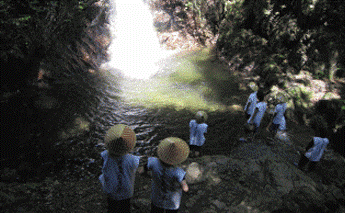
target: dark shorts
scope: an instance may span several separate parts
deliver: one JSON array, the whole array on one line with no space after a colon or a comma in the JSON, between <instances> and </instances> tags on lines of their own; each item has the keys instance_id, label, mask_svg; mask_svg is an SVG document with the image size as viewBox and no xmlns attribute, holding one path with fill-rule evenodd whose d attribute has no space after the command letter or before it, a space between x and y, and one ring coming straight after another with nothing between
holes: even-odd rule
<instances>
[{"instance_id":1,"label":"dark shorts","mask_svg":"<svg viewBox=\"0 0 345 213\"><path fill-rule=\"evenodd\" d=\"M275 132L277 132L278 128L279 128L280 124L276 124L272 123L270 127L270 131Z\"/></svg>"},{"instance_id":2,"label":"dark shorts","mask_svg":"<svg viewBox=\"0 0 345 213\"><path fill-rule=\"evenodd\" d=\"M117 200L113 199L110 195L107 196L108 208L108 213L128 213L132 211L130 211L131 203L130 205L131 198L126 199L122 200Z\"/></svg>"},{"instance_id":3,"label":"dark shorts","mask_svg":"<svg viewBox=\"0 0 345 213\"><path fill-rule=\"evenodd\" d=\"M196 151L200 152L201 150L201 146L193 145L189 145L190 147L191 152L192 151Z\"/></svg>"},{"instance_id":4,"label":"dark shorts","mask_svg":"<svg viewBox=\"0 0 345 213\"><path fill-rule=\"evenodd\" d=\"M161 208L156 206L152 203L151 204L151 213L177 213L179 209L173 210L169 210Z\"/></svg>"},{"instance_id":5,"label":"dark shorts","mask_svg":"<svg viewBox=\"0 0 345 213\"><path fill-rule=\"evenodd\" d=\"M252 130L250 130L246 128L243 129L245 129L245 133L247 134L256 133L258 131L259 127L257 127L255 123L253 123L254 127L254 129ZM248 123L244 124L247 125L247 124Z\"/></svg>"}]
</instances>

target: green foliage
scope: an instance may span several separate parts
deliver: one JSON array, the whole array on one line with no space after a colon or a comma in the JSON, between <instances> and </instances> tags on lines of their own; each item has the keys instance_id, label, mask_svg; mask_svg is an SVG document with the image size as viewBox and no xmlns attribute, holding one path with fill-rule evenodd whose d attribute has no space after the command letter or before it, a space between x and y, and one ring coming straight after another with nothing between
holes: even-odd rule
<instances>
[{"instance_id":1,"label":"green foliage","mask_svg":"<svg viewBox=\"0 0 345 213\"><path fill-rule=\"evenodd\" d=\"M259 0L229 1L217 0L218 9L210 7L210 11L217 14L209 17L214 27L218 29L219 35L217 46L219 51L224 55L231 58L240 52L242 58L247 57L243 49L245 46L252 54L261 53L258 57L252 58L258 65L257 69L282 73L287 72L291 72L298 73L301 69L309 71L319 78L324 78L333 79L334 73L338 70L343 69L345 62L345 2L333 0L331 1L322 0L316 1L311 0L303 1L285 1L275 0L271 1ZM246 36L242 34L243 30L247 32L252 36ZM324 66L321 72L319 65Z\"/></svg>"},{"instance_id":2,"label":"green foliage","mask_svg":"<svg viewBox=\"0 0 345 213\"><path fill-rule=\"evenodd\" d=\"M45 1L31 0L13 0L11 1L0 1L0 34L1 46L0 50L1 62L1 90L10 91L15 91L28 85L27 83L37 77L39 67L42 60L54 54L59 55L56 51L61 51L61 46L71 46L85 34L84 31L88 25L87 18L88 14L84 11L91 6L97 0L65 0L59 1L49 0Z\"/></svg>"},{"instance_id":3,"label":"green foliage","mask_svg":"<svg viewBox=\"0 0 345 213\"><path fill-rule=\"evenodd\" d=\"M2 26L0 32L0 37L2 42L1 55L5 56L12 55L23 58L29 52L38 44L48 47L55 38L63 36L61 32L71 31L76 31L85 26L85 24L81 18L83 10L92 4L96 0L84 0L80 1L75 0L53 1L24 0L26 1L1 1L0 5L1 9L1 17L0 22ZM71 35L71 33L65 37Z\"/></svg>"}]
</instances>

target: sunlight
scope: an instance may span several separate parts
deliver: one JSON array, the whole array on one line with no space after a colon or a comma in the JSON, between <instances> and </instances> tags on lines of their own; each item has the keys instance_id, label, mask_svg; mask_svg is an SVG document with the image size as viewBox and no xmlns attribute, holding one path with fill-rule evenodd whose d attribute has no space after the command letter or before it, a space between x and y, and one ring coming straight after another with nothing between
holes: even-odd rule
<instances>
[{"instance_id":1,"label":"sunlight","mask_svg":"<svg viewBox=\"0 0 345 213\"><path fill-rule=\"evenodd\" d=\"M131 79L123 78L118 82L120 83L119 87L121 91L119 95L122 101L133 106L142 106L148 108L173 107L177 110L185 109L193 111L203 110L208 111L229 111L234 112L243 110L238 105L228 106L214 101L212 97L213 97L217 94L212 88L197 64L201 62L212 63L210 60L206 61L209 52L205 51L197 51L195 52L190 52L182 57L178 56L172 60L170 65L166 61L167 68L163 74L147 80ZM218 66L210 64L206 66L210 72L214 74L219 70ZM229 76L223 76L223 79L230 78Z\"/></svg>"},{"instance_id":2,"label":"sunlight","mask_svg":"<svg viewBox=\"0 0 345 213\"><path fill-rule=\"evenodd\" d=\"M170 54L170 52L162 50L155 30L153 27L153 19L150 11L147 5L144 4L142 0L113 0L112 2L114 10L110 19L111 31L113 37L113 41L108 50L111 57L111 59L106 66L120 70L126 77L138 79L147 79L154 75L158 71L160 60Z\"/></svg>"}]
</instances>

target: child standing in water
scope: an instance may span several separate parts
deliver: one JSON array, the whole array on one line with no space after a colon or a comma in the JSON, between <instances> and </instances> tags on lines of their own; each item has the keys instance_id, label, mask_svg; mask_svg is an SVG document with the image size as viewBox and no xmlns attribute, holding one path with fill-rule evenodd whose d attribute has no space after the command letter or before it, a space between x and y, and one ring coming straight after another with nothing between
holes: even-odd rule
<instances>
[{"instance_id":1,"label":"child standing in water","mask_svg":"<svg viewBox=\"0 0 345 213\"><path fill-rule=\"evenodd\" d=\"M207 115L206 112L202 111L196 112L195 119L191 120L189 124L190 130L190 147L193 152L193 154L197 157L201 155L201 146L205 143L205 139L204 134L208 132L207 131L208 125L205 123L207 119Z\"/></svg>"},{"instance_id":2,"label":"child standing in water","mask_svg":"<svg viewBox=\"0 0 345 213\"><path fill-rule=\"evenodd\" d=\"M253 93L251 93L244 108L246 119L248 120L254 112L255 107L257 102L257 94L258 86L253 82L252 81L249 85L250 88L252 89Z\"/></svg>"},{"instance_id":3,"label":"child standing in water","mask_svg":"<svg viewBox=\"0 0 345 213\"><path fill-rule=\"evenodd\" d=\"M306 171L313 171L320 160L329 142L329 140L327 137L327 124L323 118L323 117L319 116L315 116L311 121L311 127L314 131L316 137L313 137L306 148L305 151L304 155L302 155L298 164L298 168L302 170L303 169L305 165L309 163L309 167Z\"/></svg>"},{"instance_id":4,"label":"child standing in water","mask_svg":"<svg viewBox=\"0 0 345 213\"><path fill-rule=\"evenodd\" d=\"M267 103L264 100L265 96L262 90L260 90L257 92L257 96L258 102L255 106L254 112L251 116L247 122L247 123L252 124L254 124L254 138L257 133L260 126L261 121L263 117L267 107Z\"/></svg>"},{"instance_id":5,"label":"child standing in water","mask_svg":"<svg viewBox=\"0 0 345 213\"><path fill-rule=\"evenodd\" d=\"M136 136L133 130L127 126L122 124L118 124L110 128L106 133L105 140L106 150L101 153L103 160L103 164L102 173L99 178L104 191L107 195L108 208L108 212L125 213L130 212L130 201L134 191L134 187L135 173L139 166L140 157L128 154L134 147L136 143ZM142 174L143 168L139 168L139 172Z\"/></svg>"},{"instance_id":6,"label":"child standing in water","mask_svg":"<svg viewBox=\"0 0 345 213\"><path fill-rule=\"evenodd\" d=\"M180 205L182 194L182 190L186 193L189 189L185 179L184 181L186 172L182 169L175 166L186 160L189 154L189 148L186 142L179 138L175 137L170 137L161 141L157 149L158 158L149 156L147 166L144 170L152 170L152 176L153 180L152 185L152 192L151 197L152 201L151 206L151 213L178 212Z\"/></svg>"},{"instance_id":7,"label":"child standing in water","mask_svg":"<svg viewBox=\"0 0 345 213\"><path fill-rule=\"evenodd\" d=\"M275 136L278 130L285 130L286 128L285 113L287 108L286 97L285 98L284 94L279 94L277 98L278 102L278 103L275 108L274 113L270 122L266 129L266 130L270 130L273 134Z\"/></svg>"}]
</instances>

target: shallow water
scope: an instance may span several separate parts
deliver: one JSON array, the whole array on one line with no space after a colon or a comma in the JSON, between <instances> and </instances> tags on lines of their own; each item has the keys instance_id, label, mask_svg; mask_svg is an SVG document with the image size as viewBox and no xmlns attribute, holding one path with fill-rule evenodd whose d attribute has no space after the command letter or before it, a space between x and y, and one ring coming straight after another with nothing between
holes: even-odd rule
<instances>
[{"instance_id":1,"label":"shallow water","mask_svg":"<svg viewBox=\"0 0 345 213\"><path fill-rule=\"evenodd\" d=\"M100 171L101 161L99 154L104 148L103 138L107 129L114 124L122 123L130 126L137 133L137 146L133 153L141 155L154 155L156 147L160 140L170 136L180 137L188 142L189 136L189 122L193 117L196 111L203 110L209 113L209 127L208 142L205 146L205 153L214 154L227 153L232 145L228 141L234 141L239 131L234 127L227 124L241 117L234 112L227 111L227 105L236 102L226 102L224 98L230 94L220 95L221 90L214 86L217 80L208 78L204 70L212 72L219 71L219 63L209 60L209 51L198 51L169 58L153 78L145 80L137 80L124 77L115 70L102 70L97 74L93 74L82 76L76 76L53 83L51 89L40 89L23 98L19 97L3 105L8 114L15 112L6 128L10 130L11 137L7 143L12 143L6 155L2 155L2 168L6 167L15 168L30 173L34 171L37 176L56 175L66 178L83 178L95 176ZM226 84L236 84L230 75L221 74L229 79L223 78L222 82ZM236 95L239 91L231 91L231 97ZM208 68L214 66L214 71ZM13 151L20 146L19 151ZM17 140L18 144L12 142Z\"/></svg>"}]
</instances>

